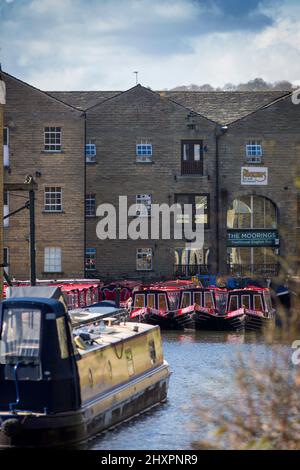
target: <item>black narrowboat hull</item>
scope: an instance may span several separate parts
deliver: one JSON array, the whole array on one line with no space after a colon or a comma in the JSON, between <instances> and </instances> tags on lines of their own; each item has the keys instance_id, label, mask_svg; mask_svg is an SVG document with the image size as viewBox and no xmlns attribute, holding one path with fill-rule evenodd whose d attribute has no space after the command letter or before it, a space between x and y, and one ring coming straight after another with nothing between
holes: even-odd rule
<instances>
[{"instance_id":1,"label":"black narrowboat hull","mask_svg":"<svg viewBox=\"0 0 300 470\"><path fill-rule=\"evenodd\" d=\"M211 331L221 331L225 330L226 325L224 321L224 316L213 315L207 312L203 312L195 311L189 315L189 320L185 322L185 328L188 329L198 330Z\"/></svg>"},{"instance_id":2,"label":"black narrowboat hull","mask_svg":"<svg viewBox=\"0 0 300 470\"><path fill-rule=\"evenodd\" d=\"M179 322L177 317L172 314L160 315L152 312L148 312L140 316L137 316L128 320L130 322L135 322L144 323L152 325L158 325L161 330L177 330L181 331L184 330L184 325Z\"/></svg>"},{"instance_id":3,"label":"black narrowboat hull","mask_svg":"<svg viewBox=\"0 0 300 470\"><path fill-rule=\"evenodd\" d=\"M226 330L243 331L260 331L267 327L271 323L275 321L273 317L264 317L256 315L249 315L245 313L234 317L225 317Z\"/></svg>"},{"instance_id":4,"label":"black narrowboat hull","mask_svg":"<svg viewBox=\"0 0 300 470\"><path fill-rule=\"evenodd\" d=\"M184 330L184 326L179 323L178 323L177 319L173 314L161 315L153 313L150 313L148 317L147 323L151 324L152 325L157 325L159 326L161 330L177 330L181 331Z\"/></svg>"},{"instance_id":5,"label":"black narrowboat hull","mask_svg":"<svg viewBox=\"0 0 300 470\"><path fill-rule=\"evenodd\" d=\"M163 402L167 399L168 384L170 374L168 366L165 362L163 365L124 385L116 388L99 399L85 405L79 411L51 414L51 415L21 412L11 413L0 413L0 448L24 447L52 447L56 448L63 447L67 448L76 446L99 433L136 416Z\"/></svg>"}]
</instances>

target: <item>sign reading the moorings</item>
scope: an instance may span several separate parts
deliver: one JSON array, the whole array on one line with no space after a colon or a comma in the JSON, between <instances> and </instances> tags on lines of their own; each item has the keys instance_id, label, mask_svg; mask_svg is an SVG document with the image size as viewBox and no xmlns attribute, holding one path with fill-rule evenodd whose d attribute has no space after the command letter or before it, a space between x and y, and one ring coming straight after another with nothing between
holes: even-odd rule
<instances>
[{"instance_id":1,"label":"sign reading the moorings","mask_svg":"<svg viewBox=\"0 0 300 470\"><path fill-rule=\"evenodd\" d=\"M279 246L279 238L277 230L255 229L241 230L243 229L237 229L233 230L227 230L227 246L232 247L236 247L269 246Z\"/></svg>"}]
</instances>

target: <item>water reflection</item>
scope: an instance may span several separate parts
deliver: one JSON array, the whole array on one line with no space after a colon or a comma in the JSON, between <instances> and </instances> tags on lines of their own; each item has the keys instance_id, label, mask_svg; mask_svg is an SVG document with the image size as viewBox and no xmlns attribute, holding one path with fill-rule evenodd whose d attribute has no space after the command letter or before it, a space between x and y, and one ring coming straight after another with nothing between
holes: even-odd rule
<instances>
[{"instance_id":1,"label":"water reflection","mask_svg":"<svg viewBox=\"0 0 300 470\"><path fill-rule=\"evenodd\" d=\"M239 353L256 354L261 358L270 352L270 346L264 345L264 337L255 333L242 334L227 332L192 332L167 332L163 333L164 354L171 367L172 373L168 398L166 403L115 429L107 432L94 440L89 445L90 449L114 450L139 449L149 450L154 449L190 449L190 443L198 437L202 437L203 429L199 424L196 431L193 427L197 403L214 405L210 401L215 397L224 400L224 405L234 399L233 374L238 364Z\"/></svg>"}]
</instances>

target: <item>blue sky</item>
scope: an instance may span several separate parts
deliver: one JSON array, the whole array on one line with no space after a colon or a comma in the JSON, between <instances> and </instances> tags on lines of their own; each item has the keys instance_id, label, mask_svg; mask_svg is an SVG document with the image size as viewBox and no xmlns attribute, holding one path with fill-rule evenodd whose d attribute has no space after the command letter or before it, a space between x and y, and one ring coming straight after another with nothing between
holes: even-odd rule
<instances>
[{"instance_id":1,"label":"blue sky","mask_svg":"<svg viewBox=\"0 0 300 470\"><path fill-rule=\"evenodd\" d=\"M270 81L286 79L300 84L300 0L84 0L0 0L0 56L4 70L40 88L49 90L126 89L134 85L135 79L133 72L138 69L140 83L155 89L171 88L178 85L210 83L215 86L221 86L229 82L237 83L247 81L258 76Z\"/></svg>"}]
</instances>

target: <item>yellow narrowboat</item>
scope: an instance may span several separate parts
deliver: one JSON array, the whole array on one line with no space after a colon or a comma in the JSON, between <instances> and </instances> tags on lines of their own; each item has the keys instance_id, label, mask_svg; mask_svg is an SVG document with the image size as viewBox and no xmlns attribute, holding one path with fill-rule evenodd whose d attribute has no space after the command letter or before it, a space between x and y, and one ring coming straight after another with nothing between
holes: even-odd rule
<instances>
[{"instance_id":1,"label":"yellow narrowboat","mask_svg":"<svg viewBox=\"0 0 300 470\"><path fill-rule=\"evenodd\" d=\"M97 319L93 314L90 323L86 318L81 326L77 319L75 327L58 293L45 296L46 288L29 288L26 295L10 297L1 304L0 325L1 352L0 357L0 447L44 447L73 446L166 400L170 373L168 364L164 361L160 329L156 326L122 322L114 318Z\"/></svg>"}]
</instances>

